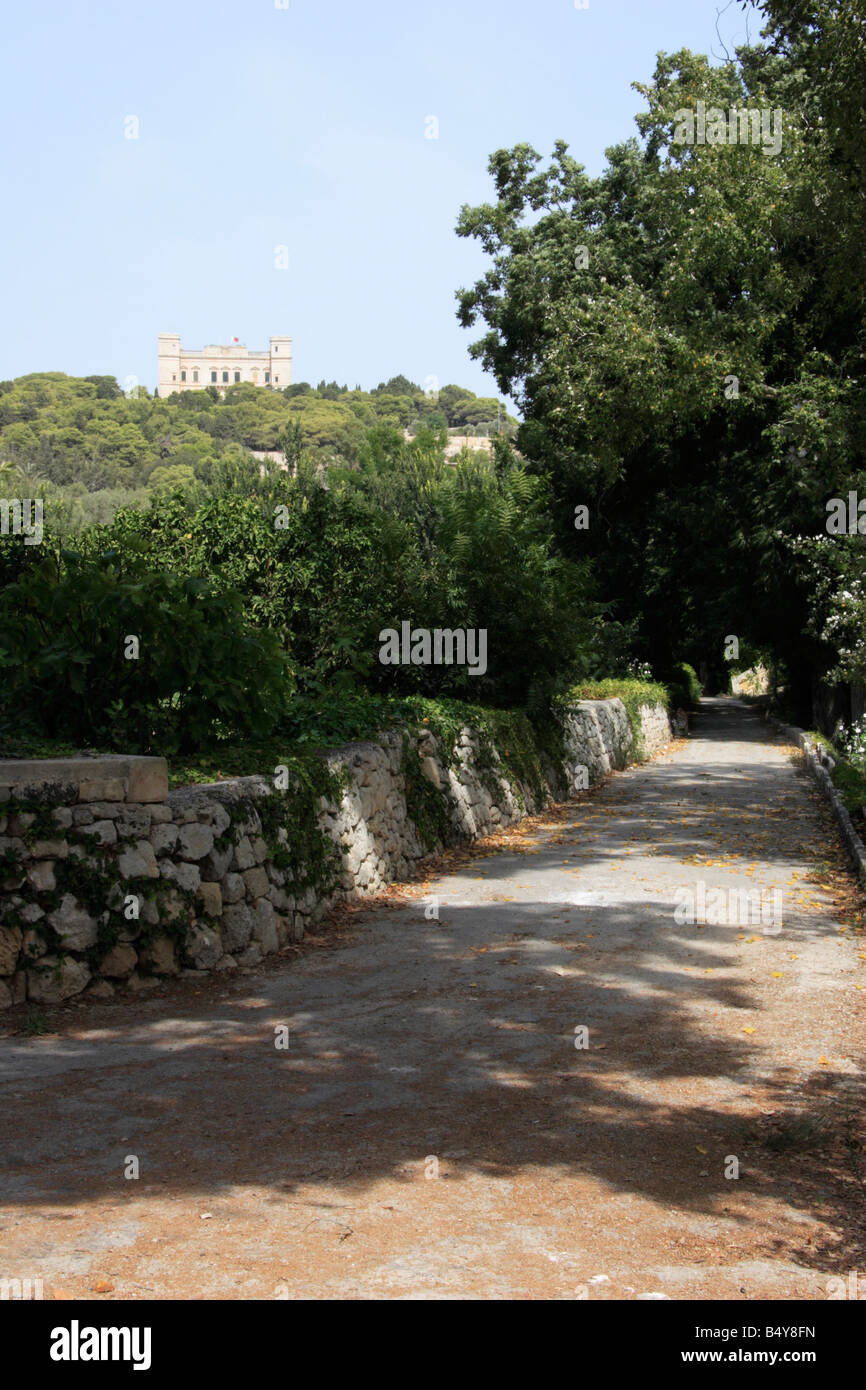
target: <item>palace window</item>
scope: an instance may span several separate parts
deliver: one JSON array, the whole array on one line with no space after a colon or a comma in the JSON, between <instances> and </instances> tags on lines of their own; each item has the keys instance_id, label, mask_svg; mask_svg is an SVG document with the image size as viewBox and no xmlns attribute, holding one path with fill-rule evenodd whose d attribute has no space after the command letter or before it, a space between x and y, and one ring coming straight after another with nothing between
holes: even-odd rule
<instances>
[{"instance_id":1,"label":"palace window","mask_svg":"<svg viewBox=\"0 0 866 1390\"><path fill-rule=\"evenodd\" d=\"M196 384L199 380L199 372L197 368L193 372L193 380Z\"/></svg>"},{"instance_id":2,"label":"palace window","mask_svg":"<svg viewBox=\"0 0 866 1390\"><path fill-rule=\"evenodd\" d=\"M216 370L211 370L211 382L216 384L217 380L217 374Z\"/></svg>"},{"instance_id":3,"label":"palace window","mask_svg":"<svg viewBox=\"0 0 866 1390\"><path fill-rule=\"evenodd\" d=\"M277 376L275 376L274 380L276 384L277 383L279 382L279 377Z\"/></svg>"},{"instance_id":4,"label":"palace window","mask_svg":"<svg viewBox=\"0 0 866 1390\"><path fill-rule=\"evenodd\" d=\"M239 383L241 378L240 371L236 370L234 373L234 382Z\"/></svg>"},{"instance_id":5,"label":"palace window","mask_svg":"<svg viewBox=\"0 0 866 1390\"><path fill-rule=\"evenodd\" d=\"M227 383L229 379L229 375L228 371L223 371L222 375L222 379L223 383Z\"/></svg>"},{"instance_id":6,"label":"palace window","mask_svg":"<svg viewBox=\"0 0 866 1390\"><path fill-rule=\"evenodd\" d=\"M186 370L182 370L184 371L181 371L181 382L185 382L187 378Z\"/></svg>"}]
</instances>

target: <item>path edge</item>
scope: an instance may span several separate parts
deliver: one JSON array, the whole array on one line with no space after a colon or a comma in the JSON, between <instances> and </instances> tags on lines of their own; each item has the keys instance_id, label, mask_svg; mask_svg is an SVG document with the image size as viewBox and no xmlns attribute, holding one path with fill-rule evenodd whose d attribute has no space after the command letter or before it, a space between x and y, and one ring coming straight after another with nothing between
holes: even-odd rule
<instances>
[{"instance_id":1,"label":"path edge","mask_svg":"<svg viewBox=\"0 0 866 1390\"><path fill-rule=\"evenodd\" d=\"M773 729L784 736L801 749L806 766L823 795L831 806L840 829L861 886L866 887L866 846L858 833L824 762L826 755L821 747L801 728L784 723L765 710L763 716Z\"/></svg>"}]
</instances>

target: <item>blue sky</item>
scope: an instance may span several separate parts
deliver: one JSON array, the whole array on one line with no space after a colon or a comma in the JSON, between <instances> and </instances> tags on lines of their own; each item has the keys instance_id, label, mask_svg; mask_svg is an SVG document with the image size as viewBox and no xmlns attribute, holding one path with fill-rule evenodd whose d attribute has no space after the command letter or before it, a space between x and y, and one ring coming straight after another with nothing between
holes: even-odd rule
<instances>
[{"instance_id":1,"label":"blue sky","mask_svg":"<svg viewBox=\"0 0 866 1390\"><path fill-rule=\"evenodd\" d=\"M484 255L453 232L460 206L489 198L488 155L525 140L546 156L560 137L592 174L604 167L604 148L630 135L641 100L629 83L649 80L657 50L719 51L714 18L724 0L591 0L583 11L570 0L442 0L426 3L284 0L152 0L143 6L88 0L83 6L17 6L6 12L0 57L3 307L0 380L40 370L132 376L154 389L158 332L179 332L185 347L239 340L263 349L271 332L294 336L294 380L334 379L367 388L401 371L419 383L431 376L491 395L496 386L467 355L473 335L456 323L454 292L484 271ZM732 4L719 23L728 46L746 36L742 9ZM288 247L288 269L275 268L276 246ZM439 120L439 139L424 138L429 115ZM124 138L129 116L138 118L138 139ZM753 39L761 27L753 11L750 20Z\"/></svg>"}]
</instances>

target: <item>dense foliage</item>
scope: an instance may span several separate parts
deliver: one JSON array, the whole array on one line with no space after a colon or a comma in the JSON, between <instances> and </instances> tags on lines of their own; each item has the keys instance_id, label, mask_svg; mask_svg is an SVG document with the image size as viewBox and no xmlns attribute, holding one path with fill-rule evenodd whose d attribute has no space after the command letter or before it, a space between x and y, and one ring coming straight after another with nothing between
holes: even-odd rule
<instances>
[{"instance_id":1,"label":"dense foliage","mask_svg":"<svg viewBox=\"0 0 866 1390\"><path fill-rule=\"evenodd\" d=\"M636 638L635 651L661 673L683 658L708 670L712 684L725 686L724 651L731 634L773 652L795 685L830 673L840 654L813 607L816 589L791 540L825 531L827 500L864 487L863 179L864 175L863 97L866 62L863 26L848 3L769 0L767 40L717 67L686 50L659 57L652 83L638 87L648 108L637 119L639 136L609 150L606 171L591 179L559 141L547 168L527 144L496 152L490 162L497 200L461 211L458 232L479 241L492 260L485 276L458 296L461 322L487 326L472 350L525 411L517 443L537 473L550 480L560 541L568 553L593 557L601 591ZM781 132L778 151L738 140L723 146L682 139L683 112L697 112L699 102L727 113L731 107L764 111ZM588 525L575 531L572 520L577 506L588 507ZM828 583L840 567L827 558Z\"/></svg>"},{"instance_id":2,"label":"dense foliage","mask_svg":"<svg viewBox=\"0 0 866 1390\"><path fill-rule=\"evenodd\" d=\"M370 431L383 426L386 432L459 429L478 435L513 431L515 424L501 403L452 385L424 391L400 375L368 392L324 382L315 388L302 382L277 391L245 383L229 386L222 397L216 388L177 393L163 400L136 386L125 394L113 377L72 378L57 372L35 374L0 383L0 466L19 487L60 489L74 517L94 522L108 521L120 505L146 503L148 492L212 481L249 459L250 451L282 451L294 462L301 450L320 464L357 464Z\"/></svg>"},{"instance_id":3,"label":"dense foliage","mask_svg":"<svg viewBox=\"0 0 866 1390\"><path fill-rule=\"evenodd\" d=\"M69 550L43 557L0 591L0 726L30 729L50 737L93 741L131 751L173 753L214 743L222 730L240 737L256 736L271 726L286 703L287 687L282 677L283 658L273 634L249 630L236 595L218 593L204 577L184 577L156 568L134 552L121 553L109 548L90 559Z\"/></svg>"},{"instance_id":4,"label":"dense foliage","mask_svg":"<svg viewBox=\"0 0 866 1390\"><path fill-rule=\"evenodd\" d=\"M121 509L110 524L87 528L70 544L48 524L42 546L27 548L15 537L0 539L0 572L6 581L0 601L0 663L5 677L0 713L7 734L26 728L36 735L182 753L241 739L304 739L311 708L357 699L361 694L446 696L542 710L555 691L592 668L590 633L599 620L586 564L557 553L545 485L512 455L445 465L429 434L415 440L391 439L380 468L373 448L363 468L322 477L303 458L296 477L253 463L226 473L206 488L181 489L154 497L146 509ZM487 634L484 664L385 664L381 659L383 630L481 630ZM124 650L129 638L136 639L133 658Z\"/></svg>"}]
</instances>

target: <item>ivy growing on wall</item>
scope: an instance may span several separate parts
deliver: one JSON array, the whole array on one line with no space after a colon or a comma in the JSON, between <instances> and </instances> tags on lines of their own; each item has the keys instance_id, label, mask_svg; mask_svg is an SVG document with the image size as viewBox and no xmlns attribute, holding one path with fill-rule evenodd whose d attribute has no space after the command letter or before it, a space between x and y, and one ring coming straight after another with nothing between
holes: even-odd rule
<instances>
[{"instance_id":1,"label":"ivy growing on wall","mask_svg":"<svg viewBox=\"0 0 866 1390\"><path fill-rule=\"evenodd\" d=\"M45 915L32 922L23 915L25 906L4 902L3 924L33 932L45 943L46 951L57 958L58 970L67 955L83 956L94 974L120 937L121 932L134 919L140 924L135 936L135 949L146 948L158 934L181 940L195 916L195 893L169 880L141 876L121 878L115 865L124 843L103 844L83 827L57 825L52 813L57 807L66 805L69 797L65 789L45 790L41 796L26 799L12 798L3 804L3 815L17 818L16 835L30 849L38 841L65 841L69 849L68 855L52 857L55 886L50 889L30 890L30 900L37 903ZM68 894L97 922L97 942L82 952L71 952L48 919ZM0 854L0 885L17 885L6 890L14 893L24 871L24 855L13 846ZM127 918L122 906L129 896L157 903L157 922ZM25 954L24 962L29 969L42 970L41 956Z\"/></svg>"}]
</instances>

